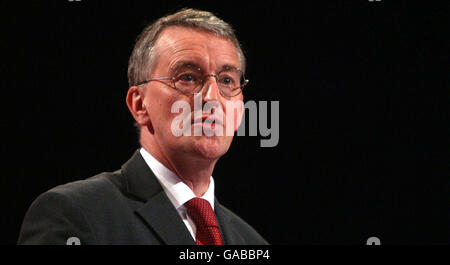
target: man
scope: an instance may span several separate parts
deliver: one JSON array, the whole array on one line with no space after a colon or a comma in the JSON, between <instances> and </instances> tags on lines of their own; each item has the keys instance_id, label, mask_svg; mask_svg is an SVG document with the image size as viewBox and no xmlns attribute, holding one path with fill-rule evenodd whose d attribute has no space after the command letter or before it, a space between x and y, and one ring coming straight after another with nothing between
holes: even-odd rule
<instances>
[{"instance_id":1,"label":"man","mask_svg":"<svg viewBox=\"0 0 450 265\"><path fill-rule=\"evenodd\" d=\"M68 243L97 244L268 244L265 240L250 226L218 202L214 195L214 181L211 175L218 159L227 152L234 136L229 133L206 135L206 130L236 131L243 113L229 108L236 102L243 102L242 88L247 82L244 77L245 58L231 26L208 12L186 9L160 19L147 27L138 38L130 59L128 73L130 87L126 99L126 103L139 128L141 148L116 172L100 174L88 179L59 186L41 195L35 200L26 214L18 240L18 244L64 244ZM181 113L173 106L188 106L190 111ZM202 108L210 103L216 104L214 108ZM183 124L176 122L181 116ZM200 110L194 105L200 102ZM232 122L227 122L229 117L233 117ZM176 134L177 130L184 134Z\"/></svg>"}]
</instances>

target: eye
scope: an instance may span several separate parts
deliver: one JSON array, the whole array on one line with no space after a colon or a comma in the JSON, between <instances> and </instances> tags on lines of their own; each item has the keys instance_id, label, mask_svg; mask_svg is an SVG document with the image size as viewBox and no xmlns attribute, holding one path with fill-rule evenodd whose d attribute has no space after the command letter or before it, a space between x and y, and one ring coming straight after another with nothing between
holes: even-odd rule
<instances>
[{"instance_id":1,"label":"eye","mask_svg":"<svg viewBox=\"0 0 450 265\"><path fill-rule=\"evenodd\" d=\"M180 75L178 79L179 80L186 82L192 82L196 81L196 78L194 74L190 73L187 73Z\"/></svg>"},{"instance_id":2,"label":"eye","mask_svg":"<svg viewBox=\"0 0 450 265\"><path fill-rule=\"evenodd\" d=\"M235 83L234 79L232 77L228 76L221 76L219 80L219 81L221 84L229 86L230 85L234 85Z\"/></svg>"}]
</instances>

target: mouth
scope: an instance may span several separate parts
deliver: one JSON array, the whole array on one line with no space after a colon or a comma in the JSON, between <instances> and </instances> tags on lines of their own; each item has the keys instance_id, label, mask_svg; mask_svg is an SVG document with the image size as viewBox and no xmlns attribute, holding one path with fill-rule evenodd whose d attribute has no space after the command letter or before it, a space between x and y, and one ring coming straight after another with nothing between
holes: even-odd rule
<instances>
[{"instance_id":1,"label":"mouth","mask_svg":"<svg viewBox=\"0 0 450 265\"><path fill-rule=\"evenodd\" d=\"M215 129L217 125L218 126L223 126L222 120L217 116L211 115L203 115L201 119L202 120L195 120L193 117L192 122L192 124L196 125L200 125L204 128L209 129Z\"/></svg>"},{"instance_id":2,"label":"mouth","mask_svg":"<svg viewBox=\"0 0 450 265\"><path fill-rule=\"evenodd\" d=\"M216 125L216 121L215 120L205 119L206 120L202 120L202 126L210 126L211 129L214 129Z\"/></svg>"}]
</instances>

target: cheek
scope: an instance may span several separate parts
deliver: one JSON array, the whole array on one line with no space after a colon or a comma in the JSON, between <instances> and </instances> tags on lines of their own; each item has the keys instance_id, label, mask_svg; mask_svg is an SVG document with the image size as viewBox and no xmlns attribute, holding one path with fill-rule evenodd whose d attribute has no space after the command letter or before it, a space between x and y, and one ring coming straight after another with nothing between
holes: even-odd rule
<instances>
[{"instance_id":1,"label":"cheek","mask_svg":"<svg viewBox=\"0 0 450 265\"><path fill-rule=\"evenodd\" d=\"M181 102L185 101L172 91L166 89L168 88L157 87L151 88L153 93L149 93L148 98L151 105L150 111L151 111L150 115L155 127L161 131L161 133L166 133L170 132L170 125L173 120L178 116L184 114L181 114L183 110L175 108L172 114L172 106L177 106L176 102Z\"/></svg>"},{"instance_id":2,"label":"cheek","mask_svg":"<svg viewBox=\"0 0 450 265\"><path fill-rule=\"evenodd\" d=\"M160 122L164 127L165 130L170 129L170 127L172 123L175 119L183 118L183 119L189 114L185 109L181 108L179 104L175 101L167 101L161 103L161 109ZM183 103L183 105L187 105L185 104Z\"/></svg>"},{"instance_id":3,"label":"cheek","mask_svg":"<svg viewBox=\"0 0 450 265\"><path fill-rule=\"evenodd\" d=\"M184 99L178 99L176 100L166 100L165 102L161 102L160 114L158 124L158 134L163 138L167 140L173 141L175 137L178 140L180 135L193 135L193 127L191 123L192 114L190 102Z\"/></svg>"}]
</instances>

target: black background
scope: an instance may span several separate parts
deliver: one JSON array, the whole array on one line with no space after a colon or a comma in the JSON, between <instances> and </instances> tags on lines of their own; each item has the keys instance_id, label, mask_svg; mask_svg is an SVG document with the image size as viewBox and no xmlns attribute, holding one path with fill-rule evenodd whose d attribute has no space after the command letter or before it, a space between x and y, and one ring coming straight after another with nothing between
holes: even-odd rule
<instances>
[{"instance_id":1,"label":"black background","mask_svg":"<svg viewBox=\"0 0 450 265\"><path fill-rule=\"evenodd\" d=\"M12 1L1 1L2 48L1 81L2 95L3 167L1 181L1 244L15 244L25 212L36 197L54 186L89 177L104 171L114 171L131 156L138 146L133 120L125 104L127 63L136 37L147 23L184 7L192 7L211 11L234 26L248 59L247 76L251 81L245 92L246 101L280 101L280 142L275 148L259 148L261 137L236 137L230 150L219 162L214 172L218 200L253 225L271 244L364 244L368 237L377 236L383 244L448 244L450 240L450 216L449 173L450 169L449 82L449 3L426 1L300 1L297 5L278 1L238 2L220 1L163 3L159 1Z\"/></svg>"}]
</instances>

